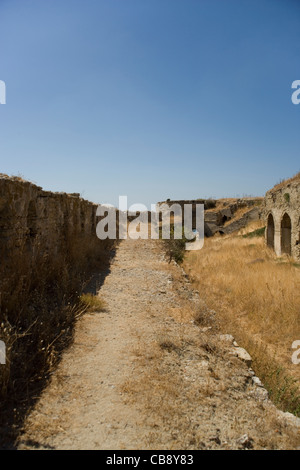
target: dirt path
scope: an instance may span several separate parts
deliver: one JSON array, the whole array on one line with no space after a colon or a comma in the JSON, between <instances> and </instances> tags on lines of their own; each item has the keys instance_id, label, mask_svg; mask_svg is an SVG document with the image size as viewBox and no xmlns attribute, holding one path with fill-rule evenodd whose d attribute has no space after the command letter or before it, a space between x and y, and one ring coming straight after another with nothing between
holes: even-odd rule
<instances>
[{"instance_id":1,"label":"dirt path","mask_svg":"<svg viewBox=\"0 0 300 470\"><path fill-rule=\"evenodd\" d=\"M300 445L299 430L293 420L278 412L266 397L264 390L253 383L253 373L243 361L234 355L230 338L221 338L212 313L203 305L177 265L167 263L159 242L127 240L120 244L108 275L98 294L107 302L107 312L87 314L77 323L74 344L65 354L48 387L26 421L24 432L18 445L20 449L40 448L47 449L186 449L294 448Z\"/></svg>"}]
</instances>

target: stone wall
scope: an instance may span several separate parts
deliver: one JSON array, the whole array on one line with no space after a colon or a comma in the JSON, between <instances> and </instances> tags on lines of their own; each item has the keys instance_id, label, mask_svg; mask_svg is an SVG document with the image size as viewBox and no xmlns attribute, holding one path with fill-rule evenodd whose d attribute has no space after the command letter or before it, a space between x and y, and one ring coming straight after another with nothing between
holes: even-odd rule
<instances>
[{"instance_id":1,"label":"stone wall","mask_svg":"<svg viewBox=\"0 0 300 470\"><path fill-rule=\"evenodd\" d=\"M258 198L235 198L214 200L210 199L204 200L200 199L194 200L185 200L173 201L169 200L157 203L157 210L161 209L164 204L166 204L170 207L174 204L178 204L182 210L182 214L184 214L184 204L192 204L192 222L193 228L196 228L196 204L204 204L204 228L205 236L209 237L214 235L216 233L225 234L229 234L242 228L246 227L249 222L259 219L261 214L261 205L263 201L263 198L256 197ZM236 216L239 210L246 209L241 216Z\"/></svg>"},{"instance_id":2,"label":"stone wall","mask_svg":"<svg viewBox=\"0 0 300 470\"><path fill-rule=\"evenodd\" d=\"M281 256L285 254L291 256L296 260L300 260L300 181L296 178L290 180L285 184L283 183L274 187L266 193L263 212L266 223L266 243L270 248L274 249L277 256Z\"/></svg>"},{"instance_id":3,"label":"stone wall","mask_svg":"<svg viewBox=\"0 0 300 470\"><path fill-rule=\"evenodd\" d=\"M0 255L10 257L14 254L28 253L33 254L39 247L55 256L68 249L68 244L74 234L82 234L96 239L96 213L97 205L80 198L78 194L54 193L46 191L32 183L16 178L10 178L1 174L0 179Z\"/></svg>"},{"instance_id":4,"label":"stone wall","mask_svg":"<svg viewBox=\"0 0 300 470\"><path fill-rule=\"evenodd\" d=\"M98 240L96 233L96 217L97 205L83 199L77 194L55 193L44 191L36 185L18 178L12 178L0 174L0 339L6 346L6 365L0 367L0 400L19 399L24 403L31 393L36 394L36 387L51 370L65 347L69 345L73 337L73 329L79 314L83 313L85 307L82 303L81 294L86 291L96 294L108 271L110 259L113 254L114 240Z\"/></svg>"},{"instance_id":5,"label":"stone wall","mask_svg":"<svg viewBox=\"0 0 300 470\"><path fill-rule=\"evenodd\" d=\"M81 198L79 194L55 193L44 191L41 187L16 177L10 177L0 174L0 318L6 317L13 321L16 311L31 309L30 305L37 304L36 300L39 295L39 305L43 302L47 308L51 309L51 302L55 301L56 305L63 304L65 299L79 293L89 279L107 268L115 240L98 240L95 229L100 217L96 218L97 205Z\"/></svg>"}]
</instances>

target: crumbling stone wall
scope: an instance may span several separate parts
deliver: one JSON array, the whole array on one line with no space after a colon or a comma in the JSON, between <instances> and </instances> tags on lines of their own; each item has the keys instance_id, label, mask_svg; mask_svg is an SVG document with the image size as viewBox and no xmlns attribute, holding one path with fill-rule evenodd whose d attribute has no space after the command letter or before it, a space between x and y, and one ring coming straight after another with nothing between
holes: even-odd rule
<instances>
[{"instance_id":1,"label":"crumbling stone wall","mask_svg":"<svg viewBox=\"0 0 300 470\"><path fill-rule=\"evenodd\" d=\"M16 252L26 250L33 253L37 248L38 244L55 256L67 249L68 242L73 234L81 233L96 238L96 213L97 205L80 198L78 194L54 193L46 191L32 183L17 178L0 175L0 247L1 253L10 256Z\"/></svg>"},{"instance_id":2,"label":"crumbling stone wall","mask_svg":"<svg viewBox=\"0 0 300 470\"><path fill-rule=\"evenodd\" d=\"M0 339L6 346L6 365L0 368L0 400L27 401L31 393L36 394L36 384L46 376L58 360L62 351L72 340L73 330L78 313L85 311L80 299L83 290L92 282L94 292L104 279L113 251L115 240L98 240L96 233L96 217L97 205L82 199L78 194L52 193L20 178L13 178L0 174Z\"/></svg>"},{"instance_id":3,"label":"crumbling stone wall","mask_svg":"<svg viewBox=\"0 0 300 470\"><path fill-rule=\"evenodd\" d=\"M17 177L10 177L0 174L0 318L6 310L11 317L15 310L20 307L34 290L40 292L41 297L48 298L48 305L53 298L71 295L71 292L77 292L90 275L105 269L115 240L98 240L96 233L96 217L97 205L83 199L78 194L54 193L44 190L36 185Z\"/></svg>"},{"instance_id":4,"label":"crumbling stone wall","mask_svg":"<svg viewBox=\"0 0 300 470\"><path fill-rule=\"evenodd\" d=\"M300 182L297 178L296 180L290 180L285 184L277 185L266 193L264 207L264 216L266 223L266 231L265 236L267 246L275 250L276 256L281 256L285 254L291 256L295 259L300 261Z\"/></svg>"},{"instance_id":5,"label":"crumbling stone wall","mask_svg":"<svg viewBox=\"0 0 300 470\"><path fill-rule=\"evenodd\" d=\"M261 205L263 201L263 198L258 197L256 198L245 198L213 200L212 199L184 200L173 201L169 200L157 203L158 210L161 210L162 205L167 204L170 208L173 204L177 204L182 208L182 213L184 216L184 205L188 204L192 205L192 224L193 228L196 228L196 204L204 204L204 231L206 237L210 237L217 233L224 234L229 234L242 228L246 227L249 222L259 220L261 213ZM240 217L236 217L236 212L240 209L247 209Z\"/></svg>"}]
</instances>

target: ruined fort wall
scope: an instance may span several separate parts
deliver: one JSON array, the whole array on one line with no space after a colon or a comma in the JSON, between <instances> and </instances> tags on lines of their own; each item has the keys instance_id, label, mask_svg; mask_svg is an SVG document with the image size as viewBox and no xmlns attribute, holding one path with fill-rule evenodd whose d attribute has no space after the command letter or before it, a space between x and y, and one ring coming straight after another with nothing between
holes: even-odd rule
<instances>
[{"instance_id":1,"label":"ruined fort wall","mask_svg":"<svg viewBox=\"0 0 300 470\"><path fill-rule=\"evenodd\" d=\"M98 240L96 233L96 217L97 205L83 199L77 194L55 193L43 190L39 186L19 178L0 175L0 317L14 318L17 310L26 310L40 297L48 309L54 298L57 305L63 303L63 298L67 298L80 290L93 273L99 272L106 268L115 240Z\"/></svg>"},{"instance_id":2,"label":"ruined fort wall","mask_svg":"<svg viewBox=\"0 0 300 470\"><path fill-rule=\"evenodd\" d=\"M82 234L94 238L96 237L96 205L85 200L76 195L44 191L36 185L18 178L11 178L1 175L0 180L0 249L3 255L10 256L27 252L31 255L39 247L55 256L68 249L68 244L73 235Z\"/></svg>"},{"instance_id":3,"label":"ruined fort wall","mask_svg":"<svg viewBox=\"0 0 300 470\"><path fill-rule=\"evenodd\" d=\"M266 234L266 242L270 247L274 249L278 257L285 253L289 254L295 259L300 260L300 185L298 181L295 181L270 190L266 193L263 212L267 227ZM287 253L290 245L290 253Z\"/></svg>"},{"instance_id":4,"label":"ruined fort wall","mask_svg":"<svg viewBox=\"0 0 300 470\"><path fill-rule=\"evenodd\" d=\"M196 228L196 208L197 204L204 204L204 228L205 236L209 237L214 235L215 233L228 234L246 227L249 222L260 219L261 213L261 205L263 202L263 198L259 197L255 198L243 198L237 198L214 200L210 199L184 200L173 201L169 200L157 203L157 209L161 211L164 204L170 208L174 205L178 204L181 208L183 220L184 220L184 205L192 205L192 222L193 228ZM236 217L236 214L239 209L245 209L245 212L241 215Z\"/></svg>"},{"instance_id":5,"label":"ruined fort wall","mask_svg":"<svg viewBox=\"0 0 300 470\"><path fill-rule=\"evenodd\" d=\"M23 391L41 377L46 376L60 356L61 351L72 341L73 329L78 315L84 312L81 295L89 285L93 284L92 292L96 294L99 284L103 280L113 253L114 240L98 240L96 233L96 217L97 205L83 199L77 194L55 193L44 191L36 185L18 178L11 178L5 175L0 175L0 339L6 346L6 365L0 369L0 399L5 399L10 396L22 396Z\"/></svg>"}]
</instances>

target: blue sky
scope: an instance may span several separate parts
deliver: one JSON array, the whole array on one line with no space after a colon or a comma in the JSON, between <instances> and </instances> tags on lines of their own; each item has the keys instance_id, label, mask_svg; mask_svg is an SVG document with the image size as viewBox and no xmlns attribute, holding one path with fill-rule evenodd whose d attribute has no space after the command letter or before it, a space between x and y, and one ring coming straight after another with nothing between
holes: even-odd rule
<instances>
[{"instance_id":1,"label":"blue sky","mask_svg":"<svg viewBox=\"0 0 300 470\"><path fill-rule=\"evenodd\" d=\"M50 0L0 0L0 40L1 46L0 79L5 81L7 89L7 103L0 106L0 172L22 176L51 191L81 192L84 198L97 202L117 204L119 195L127 195L130 203L150 204L167 198L176 199L262 195L282 178L291 176L300 170L300 107L291 103L291 83L300 78L300 0Z\"/></svg>"}]
</instances>

